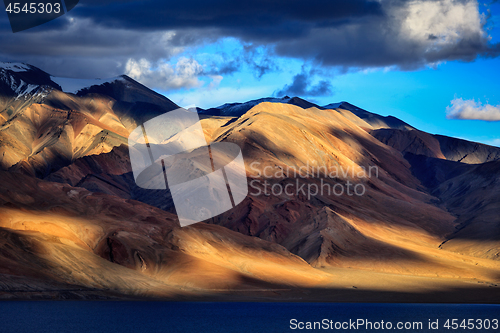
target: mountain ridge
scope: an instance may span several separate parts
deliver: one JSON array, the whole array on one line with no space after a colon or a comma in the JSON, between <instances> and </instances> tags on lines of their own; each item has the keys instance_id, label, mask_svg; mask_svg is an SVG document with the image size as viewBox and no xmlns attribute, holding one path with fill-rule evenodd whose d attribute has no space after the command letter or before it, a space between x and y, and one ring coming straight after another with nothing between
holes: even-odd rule
<instances>
[{"instance_id":1,"label":"mountain ridge","mask_svg":"<svg viewBox=\"0 0 500 333\"><path fill-rule=\"evenodd\" d=\"M436 136L420 131L401 121L373 114L346 102L324 108L297 97L262 99L240 104L225 104L213 115L200 112L202 129L208 142L232 142L240 147L244 158L250 195L236 207L209 220L180 229L169 190L143 190L134 183L126 137L141 123L178 106L173 102L131 79L122 77L70 93L50 86L43 92L0 95L6 106L0 110L0 203L0 274L5 278L0 286L0 297L20 298L18 290L37 290L33 295L56 295L61 298L118 297L137 297L175 299L325 300L354 300L387 301L387 294L399 301L434 300L445 292L447 300L493 301L498 299L500 235L497 211L500 194L499 161L491 149L476 143ZM363 195L335 194L330 189L348 188L349 184L363 186ZM8 75L20 80L16 73L25 69L22 64L10 64ZM293 192L272 192L272 188L288 188ZM373 175L363 176L362 170L378 170ZM483 159L486 163L472 164Z\"/></svg>"},{"instance_id":2,"label":"mountain ridge","mask_svg":"<svg viewBox=\"0 0 500 333\"><path fill-rule=\"evenodd\" d=\"M0 67L0 87L6 90L0 97L0 168L16 170L43 177L82 156L109 151L115 146L125 143L131 130L148 120L178 107L174 102L125 76L88 87L81 87L76 94L64 92L62 87L52 81L52 76L32 66L21 64L8 64ZM23 92L20 88L27 87Z\"/></svg>"}]
</instances>

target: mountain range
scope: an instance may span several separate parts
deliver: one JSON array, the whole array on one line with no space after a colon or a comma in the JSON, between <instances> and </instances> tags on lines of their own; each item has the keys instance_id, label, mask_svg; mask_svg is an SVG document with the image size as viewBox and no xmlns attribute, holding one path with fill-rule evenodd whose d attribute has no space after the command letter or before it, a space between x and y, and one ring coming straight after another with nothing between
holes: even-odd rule
<instances>
[{"instance_id":1,"label":"mountain range","mask_svg":"<svg viewBox=\"0 0 500 333\"><path fill-rule=\"evenodd\" d=\"M208 220L181 229L169 190L146 190L134 183L127 146L128 134L146 121L179 107L175 103L125 75L111 79L81 80L54 77L35 67L19 63L0 63L0 297L7 299L144 298L214 300L286 300L350 301L497 302L500 291L500 148L424 132L392 116L381 116L344 101L320 106L298 97L268 98L198 110L207 142L233 142L241 148L246 166L250 195L235 208ZM348 188L349 184L359 184L364 190L362 195L302 192L299 188ZM271 188L293 188L292 193L267 191ZM359 171L376 170L370 177L360 176Z\"/></svg>"}]
</instances>

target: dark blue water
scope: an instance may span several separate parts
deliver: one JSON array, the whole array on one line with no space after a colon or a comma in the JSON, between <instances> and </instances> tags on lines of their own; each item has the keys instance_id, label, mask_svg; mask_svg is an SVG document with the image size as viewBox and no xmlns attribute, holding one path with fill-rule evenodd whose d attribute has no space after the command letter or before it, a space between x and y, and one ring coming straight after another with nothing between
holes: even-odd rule
<instances>
[{"instance_id":1,"label":"dark blue water","mask_svg":"<svg viewBox=\"0 0 500 333\"><path fill-rule=\"evenodd\" d=\"M166 332L295 332L299 331L362 332L375 332L398 331L395 326L399 323L408 325L421 322L423 327L414 326L410 329L402 329L401 332L499 332L500 328L495 329L495 319L500 321L500 305L383 304L297 303L205 303L175 302L105 302L79 301L47 302L41 301L19 302L0 302L0 332L86 332ZM460 325L463 319L474 319L474 328L452 328L443 327L447 319L459 319L455 322ZM325 323L322 329L311 330L305 329L308 322L315 322ZM345 326L358 320L371 321L372 326ZM429 319L439 325L438 330L428 329ZM374 329L383 321L385 326ZM392 329L387 328L388 322L392 324ZM478 329L481 322L483 329ZM292 318L297 320L291 324ZM484 329L487 324L490 329Z\"/></svg>"}]
</instances>

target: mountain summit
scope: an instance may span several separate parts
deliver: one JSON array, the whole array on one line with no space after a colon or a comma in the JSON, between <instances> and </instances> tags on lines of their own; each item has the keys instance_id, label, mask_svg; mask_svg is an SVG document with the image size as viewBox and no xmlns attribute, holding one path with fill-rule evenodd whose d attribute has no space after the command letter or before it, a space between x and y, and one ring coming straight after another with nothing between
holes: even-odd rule
<instances>
[{"instance_id":1,"label":"mountain summit","mask_svg":"<svg viewBox=\"0 0 500 333\"><path fill-rule=\"evenodd\" d=\"M129 132L138 125L156 116L177 108L175 103L126 76L105 80L83 80L54 77L33 66L17 63L0 63L0 140L3 144L0 148L0 165L3 169L24 170L31 174L42 176L60 168L83 156L99 153L108 152L115 146L126 143Z\"/></svg>"}]
</instances>

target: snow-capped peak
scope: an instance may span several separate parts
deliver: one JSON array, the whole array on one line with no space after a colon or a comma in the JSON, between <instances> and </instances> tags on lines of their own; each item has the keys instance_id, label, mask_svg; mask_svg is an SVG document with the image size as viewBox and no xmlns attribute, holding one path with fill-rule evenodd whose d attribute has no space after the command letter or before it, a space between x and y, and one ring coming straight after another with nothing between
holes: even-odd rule
<instances>
[{"instance_id":1,"label":"snow-capped peak","mask_svg":"<svg viewBox=\"0 0 500 333\"><path fill-rule=\"evenodd\" d=\"M0 69L9 70L13 72L23 72L28 71L31 69L30 65L24 64L25 63L11 62L0 62Z\"/></svg>"},{"instance_id":2,"label":"snow-capped peak","mask_svg":"<svg viewBox=\"0 0 500 333\"><path fill-rule=\"evenodd\" d=\"M17 95L16 100L23 96L29 96L29 94L34 92L41 86L33 84L30 84L21 79L16 77L17 76L11 72L22 72L26 70L30 70L29 66L19 63L4 63L0 62L0 80L6 83L15 94Z\"/></svg>"}]
</instances>

